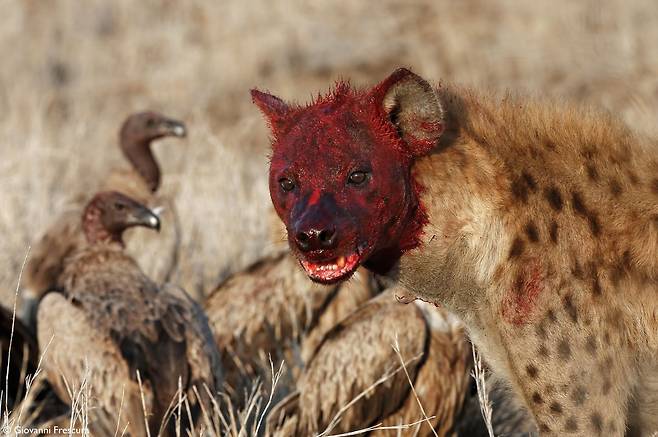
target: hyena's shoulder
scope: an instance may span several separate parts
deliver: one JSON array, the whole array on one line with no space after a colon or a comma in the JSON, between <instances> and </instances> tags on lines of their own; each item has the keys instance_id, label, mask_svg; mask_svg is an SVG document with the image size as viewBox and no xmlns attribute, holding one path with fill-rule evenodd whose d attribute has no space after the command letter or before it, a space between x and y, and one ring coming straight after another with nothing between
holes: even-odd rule
<instances>
[{"instance_id":1,"label":"hyena's shoulder","mask_svg":"<svg viewBox=\"0 0 658 437\"><path fill-rule=\"evenodd\" d=\"M562 268L573 270L597 269L603 271L610 282L616 283L630 275L656 284L658 280L658 142L636 134L612 114L563 102L504 94L482 93L458 87L442 86L437 91L445 108L447 130L438 152L423 165L431 167L446 159L459 166L462 174L478 195L489 199L498 213L504 216L510 236L509 258L519 258L529 250L556 258ZM445 171L434 172L425 182L446 185L450 177Z\"/></svg>"}]
</instances>

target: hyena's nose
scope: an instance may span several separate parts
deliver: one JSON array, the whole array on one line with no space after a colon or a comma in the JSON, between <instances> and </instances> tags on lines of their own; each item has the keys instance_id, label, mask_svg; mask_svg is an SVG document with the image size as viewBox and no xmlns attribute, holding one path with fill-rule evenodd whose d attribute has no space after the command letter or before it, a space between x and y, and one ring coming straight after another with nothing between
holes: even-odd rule
<instances>
[{"instance_id":1,"label":"hyena's nose","mask_svg":"<svg viewBox=\"0 0 658 437\"><path fill-rule=\"evenodd\" d=\"M337 238L335 229L314 229L312 228L305 231L300 231L295 235L295 239L298 246L302 251L309 251L336 248Z\"/></svg>"}]
</instances>

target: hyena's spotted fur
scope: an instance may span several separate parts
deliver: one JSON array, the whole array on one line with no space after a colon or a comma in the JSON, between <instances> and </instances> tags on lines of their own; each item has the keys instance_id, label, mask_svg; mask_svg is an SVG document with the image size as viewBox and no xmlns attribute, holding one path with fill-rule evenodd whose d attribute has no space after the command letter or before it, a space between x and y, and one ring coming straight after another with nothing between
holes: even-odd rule
<instances>
[{"instance_id":1,"label":"hyena's spotted fur","mask_svg":"<svg viewBox=\"0 0 658 437\"><path fill-rule=\"evenodd\" d=\"M413 171L425 190L420 194L429 216L422 246L402 257L398 275L402 284L424 299L448 304L467 322L473 339L492 364L508 378L536 417L541 434L621 435L628 424L639 428L643 434L658 431L658 351L658 163L656 147L631 134L624 126L610 117L549 103L478 95L466 90L442 87L437 92L450 118L441 151L417 162Z\"/></svg>"},{"instance_id":2,"label":"hyena's spotted fur","mask_svg":"<svg viewBox=\"0 0 658 437\"><path fill-rule=\"evenodd\" d=\"M495 370L505 376L533 414L542 435L649 435L658 429L658 144L633 133L612 116L555 102L478 93L448 84L433 88L409 70L399 70L371 90L355 91L341 83L335 92L306 107L292 106L273 96L254 91L254 99L268 117L274 133L270 186L275 207L288 229L291 245L309 275L316 281L344 280L355 270L354 261L397 280L410 296L448 306L464 320L474 341ZM355 162L366 170L367 178L358 177L359 184L344 184Z\"/></svg>"}]
</instances>

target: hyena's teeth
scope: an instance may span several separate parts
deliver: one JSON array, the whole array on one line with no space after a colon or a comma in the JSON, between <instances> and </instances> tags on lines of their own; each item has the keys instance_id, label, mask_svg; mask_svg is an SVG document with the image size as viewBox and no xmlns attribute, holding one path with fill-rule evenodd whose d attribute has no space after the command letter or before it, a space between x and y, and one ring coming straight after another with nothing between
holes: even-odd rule
<instances>
[{"instance_id":1,"label":"hyena's teeth","mask_svg":"<svg viewBox=\"0 0 658 437\"><path fill-rule=\"evenodd\" d=\"M344 256L340 256L337 261L337 267L342 268L345 266L346 261Z\"/></svg>"}]
</instances>

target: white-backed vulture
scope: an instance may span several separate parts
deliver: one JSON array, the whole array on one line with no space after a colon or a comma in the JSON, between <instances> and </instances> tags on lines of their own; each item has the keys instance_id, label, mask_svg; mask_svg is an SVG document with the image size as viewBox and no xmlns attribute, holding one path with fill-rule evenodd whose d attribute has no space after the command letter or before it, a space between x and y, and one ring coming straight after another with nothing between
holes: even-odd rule
<instances>
[{"instance_id":1,"label":"white-backed vulture","mask_svg":"<svg viewBox=\"0 0 658 437\"><path fill-rule=\"evenodd\" d=\"M63 271L57 281L57 290L47 293L38 308L38 338L40 346L52 341L43 365L47 377L62 401L71 402L70 390L75 394L85 377L92 392L93 412L97 427L114 429L118 422L120 431L125 425L131 437L146 435L142 401L145 405L151 436L157 434L180 385L184 393L193 400L192 386L204 397L205 385L213 395L221 382L220 358L202 309L180 288L170 285L158 286L143 273L134 259L125 253L122 235L127 228L139 226L158 229L161 221L153 212L134 200L117 192L104 192L96 195L88 204L83 213L82 228L87 241L86 247L78 249L66 259ZM170 419L165 429L174 425Z\"/></svg>"},{"instance_id":2,"label":"white-backed vulture","mask_svg":"<svg viewBox=\"0 0 658 437\"><path fill-rule=\"evenodd\" d=\"M309 356L328 330L373 295L368 277L357 275L351 282L337 286L327 286L311 283L300 269L295 258L286 250L260 260L243 271L228 278L211 292L205 301L205 308L218 348L223 351L224 367L227 372L226 380L233 390L244 391L240 388L249 388L256 376L264 376L268 381L270 372L268 354L272 356L274 364L285 358L288 377L294 377L303 366L305 358ZM278 391L286 389L280 385Z\"/></svg>"},{"instance_id":3,"label":"white-backed vulture","mask_svg":"<svg viewBox=\"0 0 658 437\"><path fill-rule=\"evenodd\" d=\"M471 351L461 324L449 313L421 302L405 306L395 301L392 291L386 291L365 304L333 328L326 336L297 382L297 391L273 409L268 422L268 433L279 436L316 435L331 427L331 434L363 429L378 424L393 426L416 422L424 417L418 405L420 401L431 424L439 435L449 435L461 410L470 383ZM403 435L433 435L429 424L422 423L411 429L400 431ZM417 401L402 365L402 359L418 396ZM398 430L390 431L378 431L383 435L397 435ZM400 357L392 347L399 344ZM366 390L367 394L354 401Z\"/></svg>"},{"instance_id":4,"label":"white-backed vulture","mask_svg":"<svg viewBox=\"0 0 658 437\"><path fill-rule=\"evenodd\" d=\"M159 167L151 149L151 142L157 139L170 136L182 137L186 135L186 129L184 124L155 112L148 111L131 114L122 125L119 136L120 149L130 165L130 169L116 169L111 171L103 181L98 181L102 191L118 191L150 207L162 206L164 213L163 228L159 238L150 238L138 235L132 238L134 246L139 246L142 252L136 256L142 267L159 283L166 279L176 261L176 248L179 237L172 202L165 197L156 195L161 179ZM25 270L24 279L25 286L22 316L30 328L34 330L34 319L38 302L45 292L52 289L62 271L64 260L73 252L84 245L85 241L80 228L80 214L86 200L92 192L93 188L86 193L79 193L68 208L61 213L33 247ZM153 265L153 259L158 259L157 267Z\"/></svg>"},{"instance_id":5,"label":"white-backed vulture","mask_svg":"<svg viewBox=\"0 0 658 437\"><path fill-rule=\"evenodd\" d=\"M101 187L101 191L118 191L123 193L154 210L158 210L162 225L159 235L156 237L147 233L128 231L125 237L130 243L128 253L136 259L142 269L157 283L167 282L171 279L178 262L180 248L181 232L172 192L159 192L161 181L161 172L152 150L152 142L157 139L171 136L181 138L187 136L187 129L184 123L151 111L132 114L122 125L119 136L119 146L125 158L131 166L129 169L116 169L111 172Z\"/></svg>"}]
</instances>

